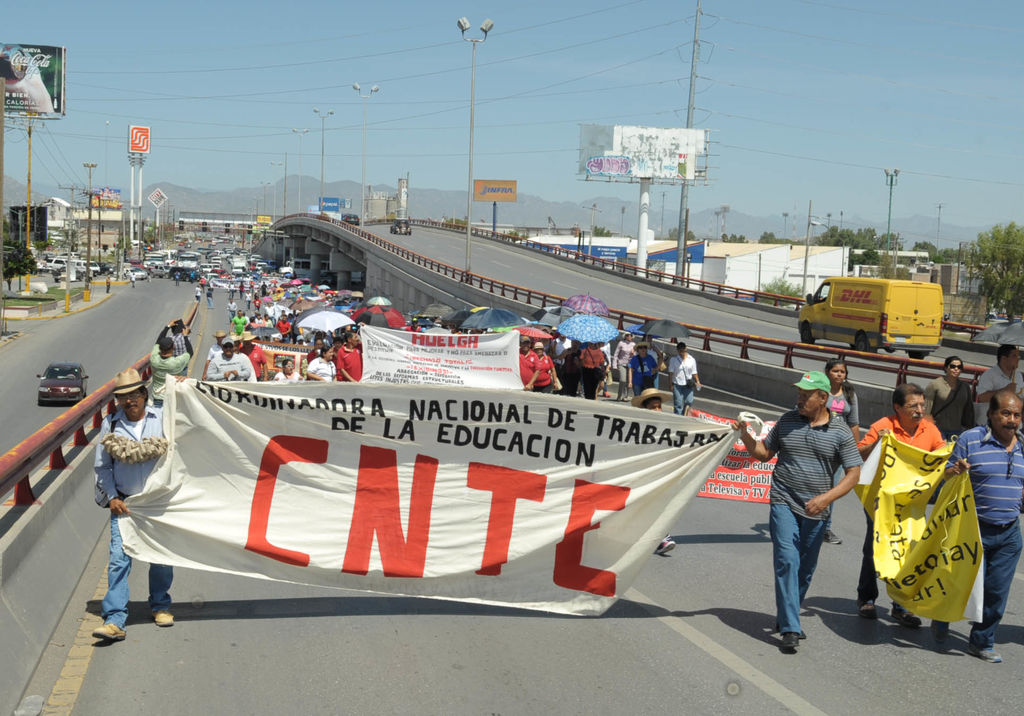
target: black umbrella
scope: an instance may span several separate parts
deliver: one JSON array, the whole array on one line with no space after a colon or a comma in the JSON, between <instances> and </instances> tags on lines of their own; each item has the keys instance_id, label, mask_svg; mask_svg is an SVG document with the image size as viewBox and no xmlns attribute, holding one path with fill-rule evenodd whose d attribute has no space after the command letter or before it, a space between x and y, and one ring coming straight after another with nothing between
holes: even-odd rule
<instances>
[{"instance_id":1,"label":"black umbrella","mask_svg":"<svg viewBox=\"0 0 1024 716\"><path fill-rule=\"evenodd\" d=\"M547 306L537 310L531 314L531 318L538 324L551 327L555 327L568 318L576 315L576 311L570 307L564 306Z\"/></svg>"},{"instance_id":2,"label":"black umbrella","mask_svg":"<svg viewBox=\"0 0 1024 716\"><path fill-rule=\"evenodd\" d=\"M1024 324L1017 322L1010 323L1004 322L991 325L973 337L971 341L985 341L1003 344L1007 344L1020 345L1024 344Z\"/></svg>"},{"instance_id":3,"label":"black umbrella","mask_svg":"<svg viewBox=\"0 0 1024 716\"><path fill-rule=\"evenodd\" d=\"M387 318L383 313L365 311L358 316L356 322L363 324L377 327L390 328Z\"/></svg>"},{"instance_id":4,"label":"black umbrella","mask_svg":"<svg viewBox=\"0 0 1024 716\"><path fill-rule=\"evenodd\" d=\"M466 308L462 309L454 310L444 315L440 318L440 322L445 323L459 325L469 317L472 313L472 309Z\"/></svg>"},{"instance_id":5,"label":"black umbrella","mask_svg":"<svg viewBox=\"0 0 1024 716\"><path fill-rule=\"evenodd\" d=\"M637 332L641 333L648 337L667 339L675 338L680 339L688 338L690 334L689 330L684 326L674 321L666 319L653 319L643 324Z\"/></svg>"},{"instance_id":6,"label":"black umbrella","mask_svg":"<svg viewBox=\"0 0 1024 716\"><path fill-rule=\"evenodd\" d=\"M487 308L473 313L460 324L460 329L473 329L482 330L504 328L525 325L527 321L512 311L499 308Z\"/></svg>"},{"instance_id":7,"label":"black umbrella","mask_svg":"<svg viewBox=\"0 0 1024 716\"><path fill-rule=\"evenodd\" d=\"M447 304L436 302L427 306L413 314L415 317L432 318L438 318L452 312L453 308Z\"/></svg>"}]
</instances>

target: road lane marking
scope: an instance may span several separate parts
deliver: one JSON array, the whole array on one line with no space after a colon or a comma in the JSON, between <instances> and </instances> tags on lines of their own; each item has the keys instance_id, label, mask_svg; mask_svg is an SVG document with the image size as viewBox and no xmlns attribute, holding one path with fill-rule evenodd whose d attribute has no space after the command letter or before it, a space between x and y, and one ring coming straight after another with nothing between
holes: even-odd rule
<instances>
[{"instance_id":1,"label":"road lane marking","mask_svg":"<svg viewBox=\"0 0 1024 716\"><path fill-rule=\"evenodd\" d=\"M721 663L741 678L745 679L766 694L794 713L809 716L827 716L824 712L800 696L681 619L673 616L660 616L655 613L656 602L632 587L625 596L637 602L639 606L655 616L657 620Z\"/></svg>"}]
</instances>

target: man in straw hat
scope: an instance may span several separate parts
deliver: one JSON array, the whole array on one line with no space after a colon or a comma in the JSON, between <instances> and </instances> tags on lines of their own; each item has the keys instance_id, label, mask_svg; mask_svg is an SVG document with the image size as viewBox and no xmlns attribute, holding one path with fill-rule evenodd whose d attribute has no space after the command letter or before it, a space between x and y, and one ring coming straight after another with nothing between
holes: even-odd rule
<instances>
[{"instance_id":1,"label":"man in straw hat","mask_svg":"<svg viewBox=\"0 0 1024 716\"><path fill-rule=\"evenodd\" d=\"M769 524L773 548L776 606L776 628L781 636L780 650L787 653L795 653L800 639L805 637L800 626L800 606L809 587L817 562L831 503L851 490L858 482L862 460L850 429L841 417L833 415L828 406L831 384L827 376L819 371L810 371L794 384L798 391L797 408L784 413L763 441L758 441L747 431L748 423L742 419L733 424L748 452L757 460L766 461L777 455L778 459L773 472ZM841 464L845 474L839 483L833 486L833 475Z\"/></svg>"},{"instance_id":2,"label":"man in straw hat","mask_svg":"<svg viewBox=\"0 0 1024 716\"><path fill-rule=\"evenodd\" d=\"M647 388L638 395L631 399L631 406L661 412L664 404L669 403L674 397L670 394L659 390L655 388ZM676 545L670 534L665 536L656 549L654 554L665 555L674 549Z\"/></svg>"},{"instance_id":3,"label":"man in straw hat","mask_svg":"<svg viewBox=\"0 0 1024 716\"><path fill-rule=\"evenodd\" d=\"M227 332L221 329L216 331L214 335L216 343L209 349L202 375L203 380L207 380L207 374L210 363L213 359L221 355L223 351L222 346L222 342L227 336Z\"/></svg>"},{"instance_id":4,"label":"man in straw hat","mask_svg":"<svg viewBox=\"0 0 1024 716\"><path fill-rule=\"evenodd\" d=\"M126 369L115 376L114 395L119 409L103 420L95 456L95 497L98 505L111 510L110 539L107 593L102 602L103 625L93 631L93 636L106 641L119 641L125 639L125 626L128 615L129 591L128 580L133 561L124 553L118 521L122 516L130 514L124 498L141 492L158 459L167 452L167 442L163 435L162 408L147 405L148 392L145 383L136 369ZM169 610L171 603L169 591L173 577L171 566L151 564L149 572L149 605L156 626L173 627L174 620Z\"/></svg>"}]
</instances>

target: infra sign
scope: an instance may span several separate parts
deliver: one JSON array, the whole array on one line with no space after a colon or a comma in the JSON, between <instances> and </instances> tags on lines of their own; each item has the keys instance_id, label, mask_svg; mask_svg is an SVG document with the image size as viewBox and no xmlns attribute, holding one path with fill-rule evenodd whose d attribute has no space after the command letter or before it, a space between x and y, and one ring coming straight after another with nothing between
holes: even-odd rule
<instances>
[{"instance_id":1,"label":"infra sign","mask_svg":"<svg viewBox=\"0 0 1024 716\"><path fill-rule=\"evenodd\" d=\"M161 189L157 188L148 196L149 201L157 208L161 207L168 199Z\"/></svg>"}]
</instances>

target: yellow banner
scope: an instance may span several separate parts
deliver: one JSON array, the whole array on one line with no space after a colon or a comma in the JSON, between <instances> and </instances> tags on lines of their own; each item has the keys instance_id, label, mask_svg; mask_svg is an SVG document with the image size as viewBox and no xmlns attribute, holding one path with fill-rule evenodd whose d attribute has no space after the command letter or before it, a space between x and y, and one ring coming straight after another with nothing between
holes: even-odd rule
<instances>
[{"instance_id":1,"label":"yellow banner","mask_svg":"<svg viewBox=\"0 0 1024 716\"><path fill-rule=\"evenodd\" d=\"M930 453L897 441L891 434L883 435L878 469L871 484L858 486L858 493L867 511L874 516L874 560L877 576L885 582L890 597L917 615L950 622L963 619L981 561L982 549L971 484L967 474L951 478L946 481L930 514L926 516L928 501L941 481L952 446Z\"/></svg>"}]
</instances>

